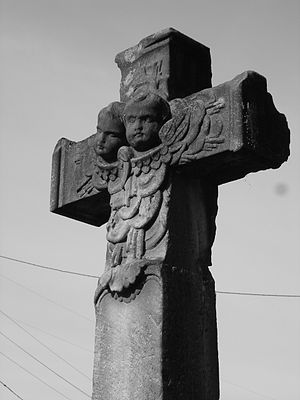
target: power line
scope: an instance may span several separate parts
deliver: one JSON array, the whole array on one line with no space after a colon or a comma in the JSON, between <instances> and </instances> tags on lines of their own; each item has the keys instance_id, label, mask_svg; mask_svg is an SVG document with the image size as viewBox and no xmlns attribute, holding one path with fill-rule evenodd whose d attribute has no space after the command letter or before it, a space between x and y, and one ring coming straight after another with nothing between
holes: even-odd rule
<instances>
[{"instance_id":1,"label":"power line","mask_svg":"<svg viewBox=\"0 0 300 400\"><path fill-rule=\"evenodd\" d=\"M35 330L37 330L47 335L63 342L66 343L91 354L93 353L93 351L80 345L69 341L59 336L46 331L36 326L32 325L27 322L18 320L17 322L21 323Z\"/></svg>"},{"instance_id":2,"label":"power line","mask_svg":"<svg viewBox=\"0 0 300 400\"><path fill-rule=\"evenodd\" d=\"M224 380L224 382L231 385L239 388L243 390L247 391L256 395L260 397L263 397L270 400L276 400L276 399L267 395L263 394L260 393L244 387L240 385L236 384L226 380Z\"/></svg>"},{"instance_id":3,"label":"power line","mask_svg":"<svg viewBox=\"0 0 300 400\"><path fill-rule=\"evenodd\" d=\"M80 276L86 277L99 278L98 276L87 274L77 272L66 270L61 269L47 266L26 261L17 259L11 257L0 255L1 258L20 263L44 269L51 270L58 272L70 274Z\"/></svg>"},{"instance_id":4,"label":"power line","mask_svg":"<svg viewBox=\"0 0 300 400\"><path fill-rule=\"evenodd\" d=\"M1 277L28 291L43 299L64 309L82 318L91 322L95 322L89 318L82 314L76 311L57 302L43 295L24 285L19 283L12 279L0 273L0 277Z\"/></svg>"},{"instance_id":5,"label":"power line","mask_svg":"<svg viewBox=\"0 0 300 400\"><path fill-rule=\"evenodd\" d=\"M216 291L216 293L221 294L236 295L249 296L253 296L272 297L279 297L296 298L300 298L300 295L290 294L273 294L261 293L243 292L239 292L221 291Z\"/></svg>"},{"instance_id":6,"label":"power line","mask_svg":"<svg viewBox=\"0 0 300 400\"><path fill-rule=\"evenodd\" d=\"M58 373L52 369L42 362L37 358L30 353L21 346L19 345L2 332L0 330L0 334L20 349L37 362L49 370L58 377L83 394L89 398L91 397L85 392Z\"/></svg>"},{"instance_id":7,"label":"power line","mask_svg":"<svg viewBox=\"0 0 300 400\"><path fill-rule=\"evenodd\" d=\"M68 400L73 400L71 399L46 382L31 372L14 360L2 352L0 350L0 354L17 366L28 373L28 374L32 376L45 385L50 388L57 393L63 397Z\"/></svg>"},{"instance_id":8,"label":"power line","mask_svg":"<svg viewBox=\"0 0 300 400\"><path fill-rule=\"evenodd\" d=\"M48 350L49 352L53 354L69 366L80 374L86 378L90 381L90 377L88 376L72 364L58 354L45 344L33 335L21 325L11 317L0 309L0 313L3 315L16 325L25 332L32 338L36 341L42 346Z\"/></svg>"},{"instance_id":9,"label":"power line","mask_svg":"<svg viewBox=\"0 0 300 400\"><path fill-rule=\"evenodd\" d=\"M45 269L52 270L58 272L76 275L86 277L95 278L99 279L99 276L75 272L73 271L60 269L41 265L14 258L1 255L0 256L0 257L11 261L15 261L24 264L28 265ZM220 291L216 290L216 294L221 294L235 295L252 296L271 297L294 298L300 298L300 294L275 294L247 292Z\"/></svg>"},{"instance_id":10,"label":"power line","mask_svg":"<svg viewBox=\"0 0 300 400\"><path fill-rule=\"evenodd\" d=\"M6 384L0 380L0 383L7 389L12 393L19 399L24 400L23 398L19 396L16 392L13 391L15 390L13 390Z\"/></svg>"}]
</instances>

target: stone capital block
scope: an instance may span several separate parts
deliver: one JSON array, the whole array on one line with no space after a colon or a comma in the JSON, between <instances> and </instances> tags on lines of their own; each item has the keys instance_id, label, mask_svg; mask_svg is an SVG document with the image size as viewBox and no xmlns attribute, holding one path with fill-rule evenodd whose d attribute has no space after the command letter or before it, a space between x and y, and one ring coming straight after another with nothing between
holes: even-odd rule
<instances>
[{"instance_id":1,"label":"stone capital block","mask_svg":"<svg viewBox=\"0 0 300 400\"><path fill-rule=\"evenodd\" d=\"M142 89L146 91L151 90L159 94L167 100L171 100L177 97L181 98L195 92L211 86L211 60L209 48L172 28L168 28L143 39L135 46L128 49L118 54L115 60L121 71L120 98L125 102L130 99L135 92Z\"/></svg>"}]
</instances>

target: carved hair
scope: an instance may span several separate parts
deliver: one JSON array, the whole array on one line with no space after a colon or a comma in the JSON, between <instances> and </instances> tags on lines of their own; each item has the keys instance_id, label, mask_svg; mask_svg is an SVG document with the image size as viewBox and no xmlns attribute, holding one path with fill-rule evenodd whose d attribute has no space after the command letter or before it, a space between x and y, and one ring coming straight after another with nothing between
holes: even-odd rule
<instances>
[{"instance_id":1,"label":"carved hair","mask_svg":"<svg viewBox=\"0 0 300 400\"><path fill-rule=\"evenodd\" d=\"M125 103L119 102L116 101L111 103L107 106L105 108L101 109L98 115L98 119L101 120L109 120L117 127L121 134L123 131L125 135L125 128L123 122L122 116L124 112Z\"/></svg>"},{"instance_id":2,"label":"carved hair","mask_svg":"<svg viewBox=\"0 0 300 400\"><path fill-rule=\"evenodd\" d=\"M163 124L164 123L171 118L171 112L169 104L164 98L152 92L140 92L137 94L131 99L126 103L124 110L124 117L126 116L126 112L129 107L136 104L141 105L141 103L148 106L150 105L158 111L159 111L161 120Z\"/></svg>"}]
</instances>

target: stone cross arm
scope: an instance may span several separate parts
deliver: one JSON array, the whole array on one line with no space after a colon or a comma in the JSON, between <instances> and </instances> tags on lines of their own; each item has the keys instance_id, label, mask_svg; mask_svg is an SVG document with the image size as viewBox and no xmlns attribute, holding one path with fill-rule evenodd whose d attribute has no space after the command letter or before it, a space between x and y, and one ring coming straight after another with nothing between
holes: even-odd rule
<instances>
[{"instance_id":1,"label":"stone cross arm","mask_svg":"<svg viewBox=\"0 0 300 400\"><path fill-rule=\"evenodd\" d=\"M82 141L78 142L71 141L65 138L60 139L56 145L52 157L51 187L50 190L50 211L58 214L84 222L92 225L99 226L107 222L110 214L109 197L107 190L103 190L96 194L87 195L85 198L81 198L78 192L79 187L82 180L85 176L85 170L84 166L81 162L80 156L83 155L85 159L89 159L90 155L93 150L93 142L95 135L92 136Z\"/></svg>"},{"instance_id":2,"label":"stone cross arm","mask_svg":"<svg viewBox=\"0 0 300 400\"><path fill-rule=\"evenodd\" d=\"M205 89L181 99L170 100L170 104L173 117L180 107L191 111L196 104L204 104L207 108L208 128L206 134L208 138L219 138L218 145L213 148L199 152L192 161L176 168L181 168L196 176L205 176L216 183L220 184L242 178L248 173L271 168L278 168L289 156L289 131L285 117L276 110L271 96L267 91L266 78L254 72L249 71L241 74L232 80L215 87ZM107 223L110 213L109 196L106 190L92 191L81 198L80 189L85 180L93 158L95 135L79 142L74 142L64 138L59 140L53 154L51 188L51 203L50 208L52 212L97 226ZM217 112L211 112L209 104L217 104Z\"/></svg>"}]
</instances>

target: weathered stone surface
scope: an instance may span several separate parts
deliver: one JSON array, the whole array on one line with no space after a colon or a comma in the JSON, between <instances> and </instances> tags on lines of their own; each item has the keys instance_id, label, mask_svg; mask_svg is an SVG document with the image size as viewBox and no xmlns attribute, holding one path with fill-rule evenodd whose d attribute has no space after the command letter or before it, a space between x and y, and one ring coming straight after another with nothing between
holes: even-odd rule
<instances>
[{"instance_id":1,"label":"weathered stone surface","mask_svg":"<svg viewBox=\"0 0 300 400\"><path fill-rule=\"evenodd\" d=\"M96 135L93 135L89 138L77 143L64 138L60 139L55 148L52 158L51 193L50 202L50 211L74 219L93 225L100 226L107 222L110 214L109 197L107 190L99 191L97 194L93 193L89 196L81 197L78 191L81 181L87 179L84 172L88 168L82 164L92 158L91 153L93 150L93 143Z\"/></svg>"},{"instance_id":2,"label":"weathered stone surface","mask_svg":"<svg viewBox=\"0 0 300 400\"><path fill-rule=\"evenodd\" d=\"M199 399L208 399L213 400L219 398L215 302L214 281L209 273L203 278L200 273L165 265L156 267L151 265L133 293L121 298L105 290L96 303L96 321L93 400L109 399L113 400L168 399L172 400Z\"/></svg>"},{"instance_id":3,"label":"weathered stone surface","mask_svg":"<svg viewBox=\"0 0 300 400\"><path fill-rule=\"evenodd\" d=\"M60 139L55 148L52 159L51 193L50 206L50 211L94 225L99 226L107 222L110 214L109 197L106 190L101 190L101 186L96 188L92 185L86 188L86 184L91 181L92 174L96 161L99 156L104 164L112 163L117 160L117 151L121 146L126 144L125 129L121 119L121 115L123 111L124 104L117 102L113 102L99 112L97 127L97 133L79 142L71 141L65 138ZM82 190L83 186L87 189Z\"/></svg>"},{"instance_id":4,"label":"weathered stone surface","mask_svg":"<svg viewBox=\"0 0 300 400\"><path fill-rule=\"evenodd\" d=\"M137 90L154 90L163 97L169 100L179 97L183 97L206 88L211 87L211 61L209 48L184 35L173 28L169 28L149 36L140 41L137 45L126 50L118 54L115 60L121 71L120 99L125 102L132 97Z\"/></svg>"},{"instance_id":5,"label":"weathered stone surface","mask_svg":"<svg viewBox=\"0 0 300 400\"><path fill-rule=\"evenodd\" d=\"M156 400L162 397L162 335L163 296L161 279L154 274L149 274L145 280L134 290L140 294L131 293L132 299L124 297L115 298L106 290L101 296L96 306L96 321L93 400L107 399L116 400L138 400L143 399Z\"/></svg>"},{"instance_id":6,"label":"weathered stone surface","mask_svg":"<svg viewBox=\"0 0 300 400\"><path fill-rule=\"evenodd\" d=\"M232 80L220 85L194 94L184 99L188 107L192 107L197 102L201 101L208 103L217 100L223 103L222 108L212 115L209 107L207 111L210 118L208 137L224 137L224 142L219 144L216 148L208 152L203 151L197 155L197 162L191 166L190 172L207 176L219 184L235 180L243 177L249 173L272 168L278 168L289 157L289 142L290 138L288 126L285 116L277 111L273 103L271 94L267 92L267 83L264 77L253 71L246 71Z\"/></svg>"},{"instance_id":7,"label":"weathered stone surface","mask_svg":"<svg viewBox=\"0 0 300 400\"><path fill-rule=\"evenodd\" d=\"M267 90L265 78L254 72L246 72L219 86L210 89L210 66L208 49L173 30L169 29L144 39L137 46L117 55L117 61L122 73L121 99L126 101L115 107L108 106L109 118L104 117L106 112L99 114L97 134L77 143L61 138L54 152L51 197L51 211L98 226L107 221L107 249L105 271L99 280L95 296L96 315L95 358L93 384L93 400L157 400L219 400L217 339L214 282L209 271L216 226L218 184L241 178L248 173L269 168L278 168L289 156L289 130L284 116L277 111ZM205 70L200 78L191 71L201 67ZM182 76L182 70L185 75L184 85L176 79ZM194 54L199 50L193 61L183 62ZM126 135L126 144L122 135L123 130Z\"/></svg>"},{"instance_id":8,"label":"weathered stone surface","mask_svg":"<svg viewBox=\"0 0 300 400\"><path fill-rule=\"evenodd\" d=\"M207 103L220 100L221 108L215 113L208 114L210 121L209 130L205 133L211 137L221 137L225 140L212 150L199 152L193 164L187 167L192 174L205 175L219 184L244 177L248 173L270 168L278 168L287 158L289 154L289 132L285 116L279 113L274 106L271 95L267 92L266 79L257 73L249 71L242 74L230 81L215 87L198 92L182 100L174 100L169 103L174 116L178 113L181 108L191 109L198 102ZM93 191L82 196L80 189L88 172L93 166L95 134L90 137L77 143L64 138L59 141L54 152L52 166L51 211L98 226L108 221L110 212L109 199L105 190Z\"/></svg>"}]
</instances>

